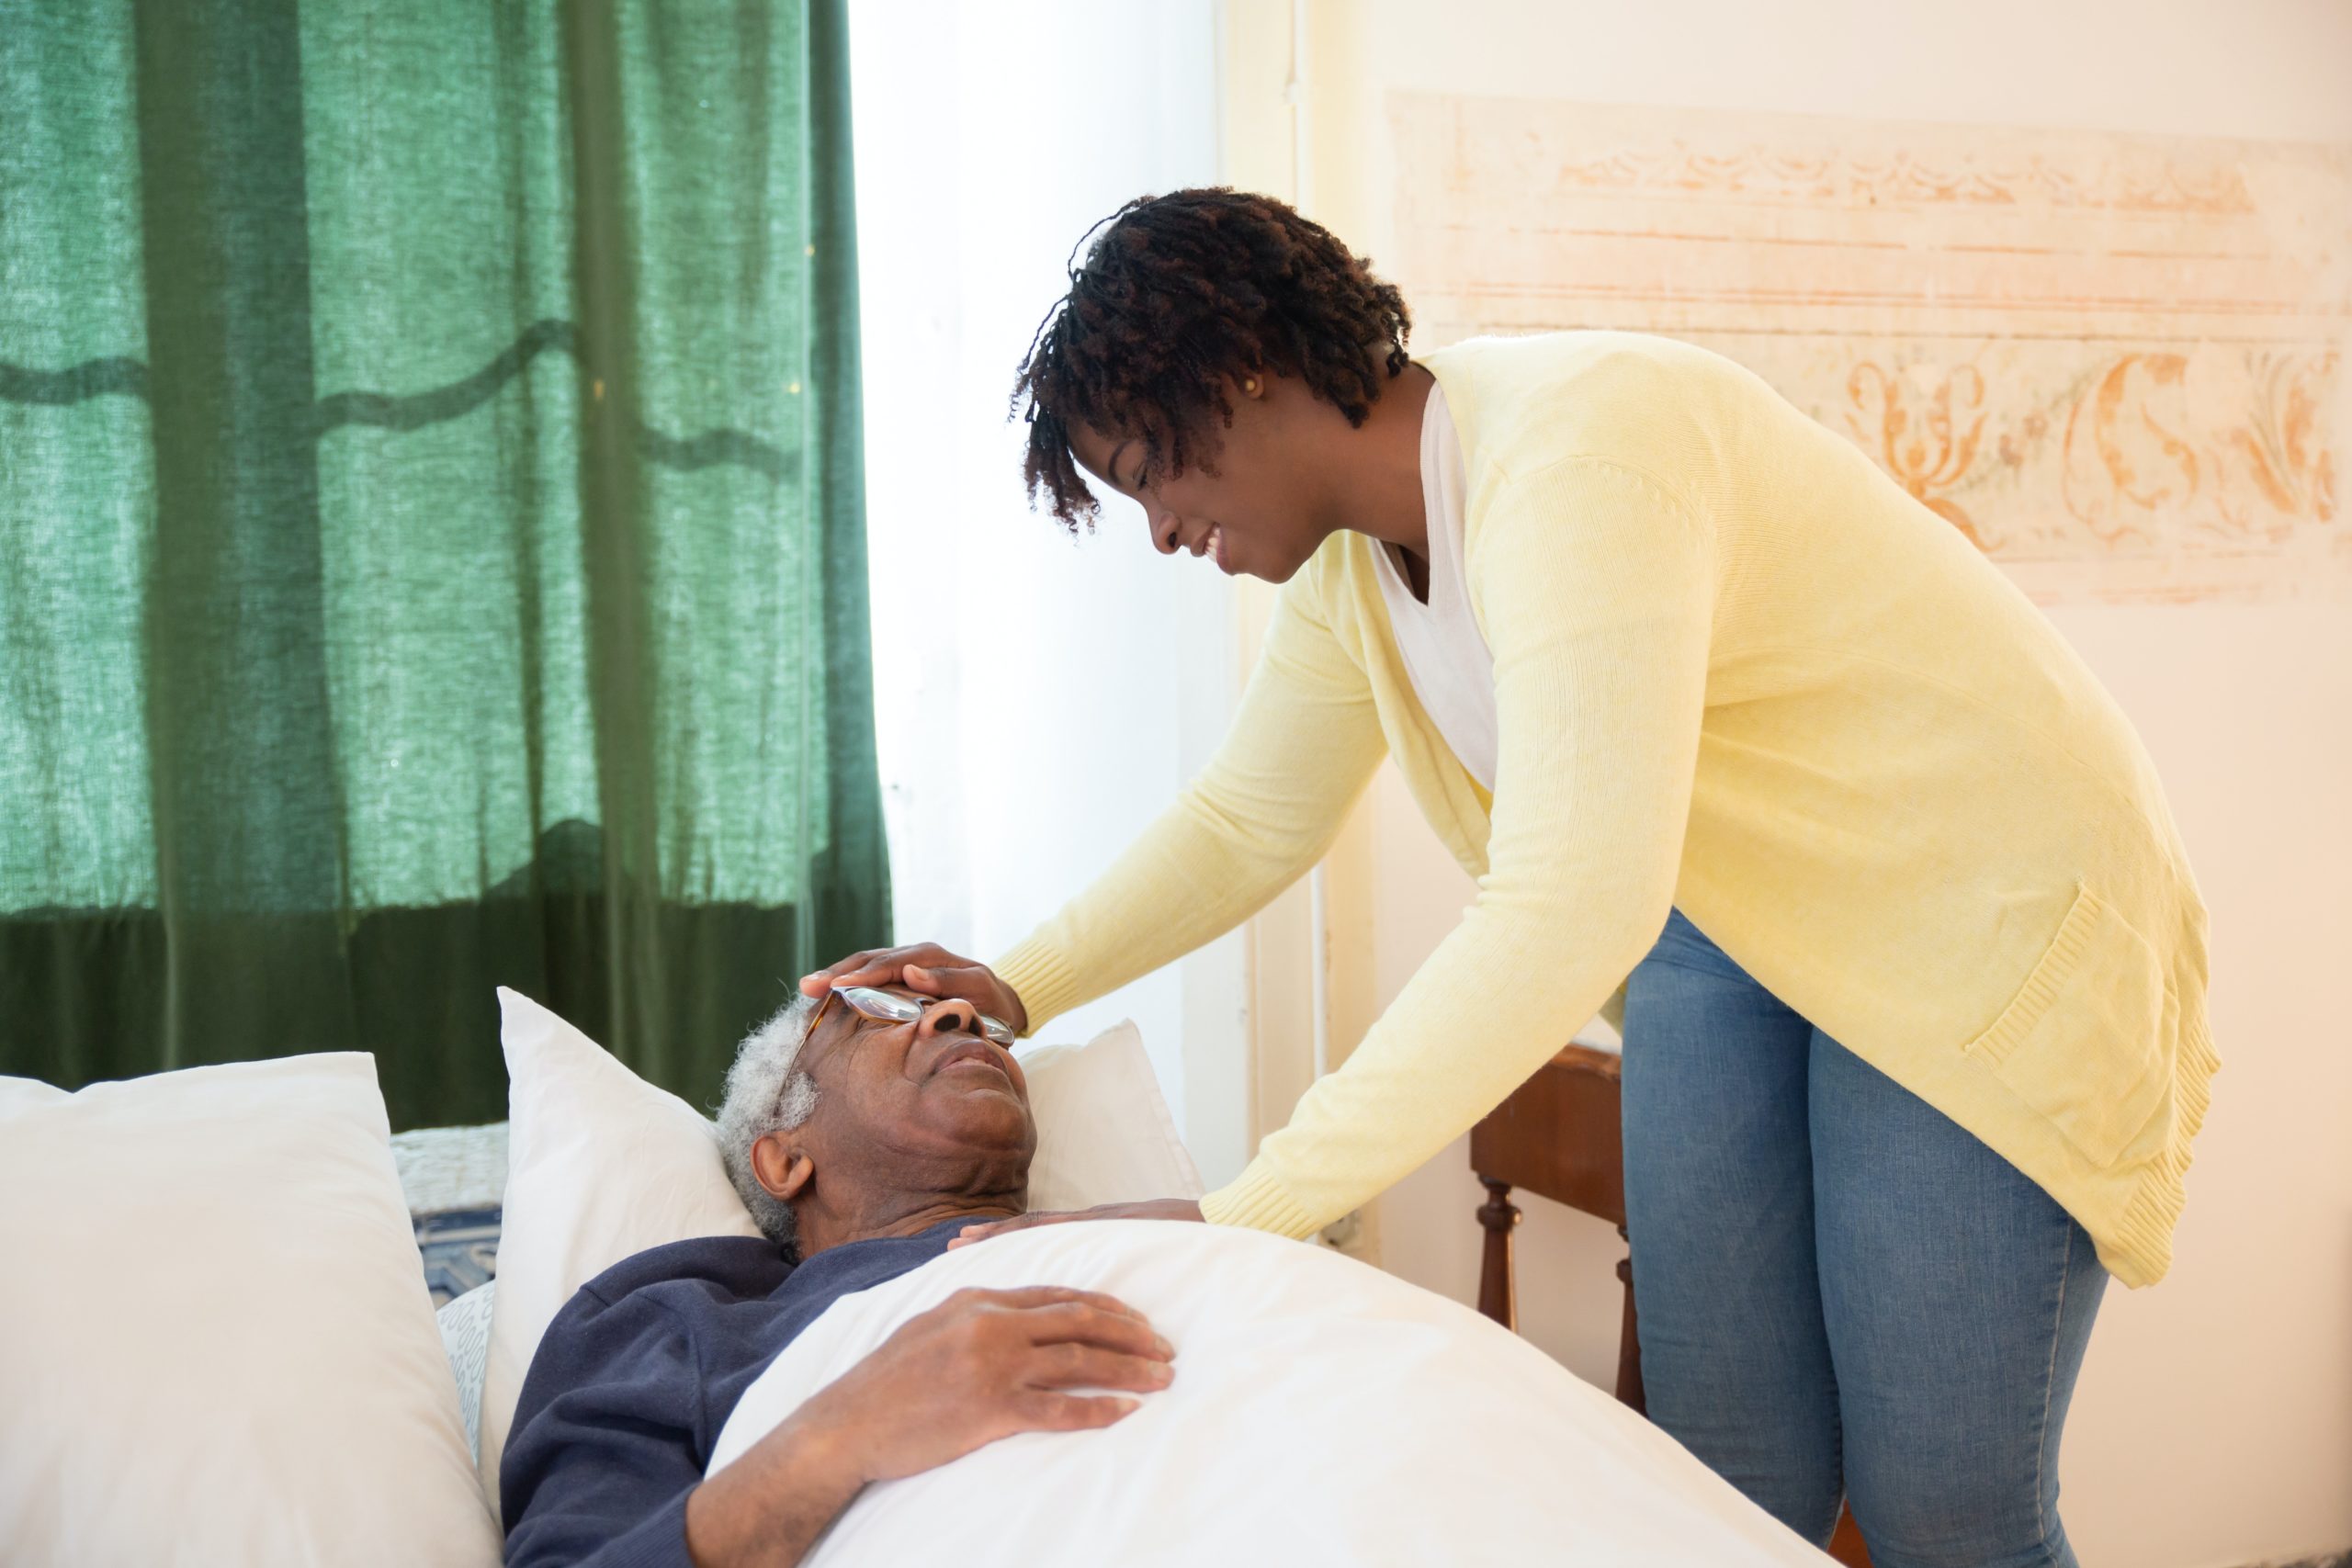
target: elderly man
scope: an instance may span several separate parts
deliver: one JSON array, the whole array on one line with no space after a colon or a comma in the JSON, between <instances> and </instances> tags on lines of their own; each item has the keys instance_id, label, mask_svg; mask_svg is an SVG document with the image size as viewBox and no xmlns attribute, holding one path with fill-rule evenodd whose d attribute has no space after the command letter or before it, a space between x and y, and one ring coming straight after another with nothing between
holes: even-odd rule
<instances>
[{"instance_id":1,"label":"elderly man","mask_svg":"<svg viewBox=\"0 0 2352 1568\"><path fill-rule=\"evenodd\" d=\"M718 1127L729 1173L768 1240L717 1236L659 1247L627 1260L585 1285L551 1323L528 1372L500 1472L509 1564L792 1564L867 1483L929 1470L1013 1432L1106 1427L1136 1406L1134 1398L1066 1392L1077 1388L1150 1392L1170 1382L1173 1350L1136 1311L1107 1296L1062 1288L965 1292L913 1320L706 1484L702 1479L716 1438L738 1400L780 1350L840 1297L903 1275L943 1253L963 1225L1023 1214L1035 1133L1010 1029L963 1000L846 986L794 1002L745 1041L729 1073Z\"/></svg>"}]
</instances>

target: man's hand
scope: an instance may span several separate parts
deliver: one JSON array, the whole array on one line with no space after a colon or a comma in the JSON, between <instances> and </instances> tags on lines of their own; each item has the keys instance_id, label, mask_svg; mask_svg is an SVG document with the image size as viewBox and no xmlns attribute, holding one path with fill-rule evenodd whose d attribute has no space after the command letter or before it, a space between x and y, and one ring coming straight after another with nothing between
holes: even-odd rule
<instances>
[{"instance_id":1,"label":"man's hand","mask_svg":"<svg viewBox=\"0 0 2352 1568\"><path fill-rule=\"evenodd\" d=\"M1205 1219L1197 1200L1169 1199L1105 1204L1078 1211L1039 1212L997 1221L980 1222L964 1226L949 1245L950 1251L1000 1234L1042 1225L1090 1220L1143 1219L1202 1222Z\"/></svg>"},{"instance_id":2,"label":"man's hand","mask_svg":"<svg viewBox=\"0 0 2352 1568\"><path fill-rule=\"evenodd\" d=\"M793 1416L690 1496L685 1521L689 1555L704 1568L749 1564L789 1568L866 1483L920 1473L1016 1432L1103 1428L1130 1414L1140 1402L1114 1394L1080 1395L1067 1391L1085 1387L1146 1393L1166 1387L1172 1377L1173 1349L1136 1310L1106 1295L1060 1287L964 1291L907 1323L851 1371L804 1403Z\"/></svg>"},{"instance_id":3,"label":"man's hand","mask_svg":"<svg viewBox=\"0 0 2352 1568\"><path fill-rule=\"evenodd\" d=\"M1149 1393L1169 1385L1174 1351L1138 1312L1109 1296L1058 1286L1007 1291L967 1289L903 1325L866 1359L809 1402L842 1438L867 1482L902 1477L935 1467L1005 1436L1034 1430L1061 1431L1107 1427L1136 1408L1137 1400L1112 1395L1081 1396L1066 1392L1077 1386Z\"/></svg>"},{"instance_id":4,"label":"man's hand","mask_svg":"<svg viewBox=\"0 0 2352 1568\"><path fill-rule=\"evenodd\" d=\"M803 977L799 986L805 996L822 997L832 985L901 986L928 995L969 1000L978 1010L1006 1022L1021 1036L1028 1033L1028 1017L1019 996L988 966L929 942L859 952Z\"/></svg>"}]
</instances>

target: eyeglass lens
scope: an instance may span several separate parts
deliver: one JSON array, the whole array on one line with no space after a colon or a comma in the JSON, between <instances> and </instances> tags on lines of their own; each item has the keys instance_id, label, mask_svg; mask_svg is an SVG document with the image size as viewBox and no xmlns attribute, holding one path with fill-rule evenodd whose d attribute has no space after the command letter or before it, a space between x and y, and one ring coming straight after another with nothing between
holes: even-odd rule
<instances>
[{"instance_id":1,"label":"eyeglass lens","mask_svg":"<svg viewBox=\"0 0 2352 1568\"><path fill-rule=\"evenodd\" d=\"M866 987L842 987L840 994L856 1011L888 1021L906 1022L921 1018L928 1005L915 998ZM1015 1041L1011 1028L998 1019L975 1012L981 1031L992 1042L1009 1050Z\"/></svg>"}]
</instances>

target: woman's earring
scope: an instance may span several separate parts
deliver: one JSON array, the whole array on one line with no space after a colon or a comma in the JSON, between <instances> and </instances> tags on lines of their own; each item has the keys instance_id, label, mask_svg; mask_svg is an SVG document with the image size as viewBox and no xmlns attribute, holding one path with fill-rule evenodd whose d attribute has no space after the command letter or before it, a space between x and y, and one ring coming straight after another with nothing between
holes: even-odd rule
<instances>
[{"instance_id":1,"label":"woman's earring","mask_svg":"<svg viewBox=\"0 0 2352 1568\"><path fill-rule=\"evenodd\" d=\"M1253 376L1243 378L1242 389L1246 395L1253 397L1258 395L1261 389L1259 379Z\"/></svg>"}]
</instances>

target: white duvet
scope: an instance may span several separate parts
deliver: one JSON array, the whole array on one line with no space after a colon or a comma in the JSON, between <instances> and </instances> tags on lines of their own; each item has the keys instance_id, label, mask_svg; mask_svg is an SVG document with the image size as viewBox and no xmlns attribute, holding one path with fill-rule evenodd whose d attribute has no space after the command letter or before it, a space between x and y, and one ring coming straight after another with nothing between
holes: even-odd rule
<instances>
[{"instance_id":1,"label":"white duvet","mask_svg":"<svg viewBox=\"0 0 2352 1568\"><path fill-rule=\"evenodd\" d=\"M1464 1307L1337 1254L1255 1232L1170 1222L1091 1222L1039 1227L956 1250L897 1280L842 1299L788 1347L750 1389L724 1427L709 1470L716 1473L912 1316L962 1288L1060 1284L1109 1292L1138 1307L1178 1348L1175 1381L1114 1428L1009 1438L929 1473L869 1488L822 1539L808 1562L835 1568L954 1561L963 1568L1144 1563L1820 1564L1828 1561L1713 1474L1666 1435L1514 1336Z\"/></svg>"}]
</instances>

